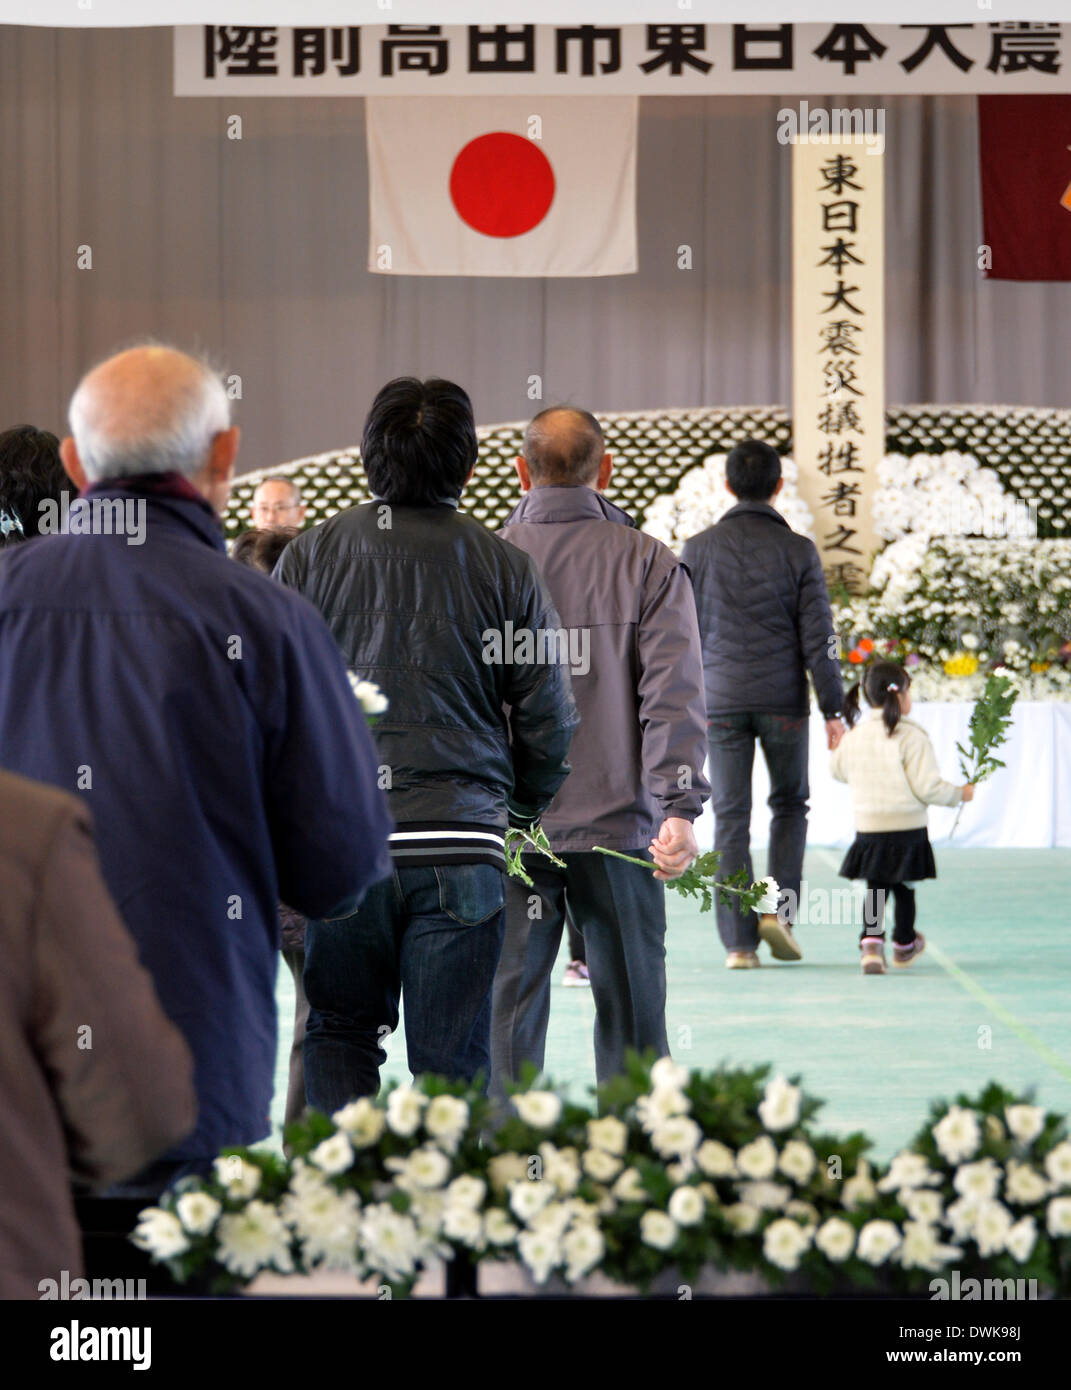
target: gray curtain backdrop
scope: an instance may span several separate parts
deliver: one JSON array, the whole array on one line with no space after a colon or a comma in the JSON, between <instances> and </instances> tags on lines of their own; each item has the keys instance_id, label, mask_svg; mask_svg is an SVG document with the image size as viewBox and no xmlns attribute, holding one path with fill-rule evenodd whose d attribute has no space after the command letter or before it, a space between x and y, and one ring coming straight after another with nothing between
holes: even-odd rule
<instances>
[{"instance_id":1,"label":"gray curtain backdrop","mask_svg":"<svg viewBox=\"0 0 1071 1390\"><path fill-rule=\"evenodd\" d=\"M61 431L68 397L83 370L116 347L142 334L205 350L242 381L243 470L353 443L376 387L398 373L450 375L470 389L481 424L523 418L539 406L527 396L530 376L542 377L544 402L569 399L602 411L697 405L787 404L791 401L790 152L776 141L776 111L799 98L647 98L641 102L638 182L640 274L599 280L408 279L368 274L364 102L360 99L190 99L171 96L171 31L2 28L0 32L0 253L4 330L0 344L0 426L27 421ZM981 233L975 102L962 96L887 99L888 401L1071 406L1071 284L986 283L976 267ZM243 139L227 139L227 118L242 116ZM77 269L78 247L92 247L92 270ZM692 247L693 270L677 269L681 245Z\"/></svg>"}]
</instances>

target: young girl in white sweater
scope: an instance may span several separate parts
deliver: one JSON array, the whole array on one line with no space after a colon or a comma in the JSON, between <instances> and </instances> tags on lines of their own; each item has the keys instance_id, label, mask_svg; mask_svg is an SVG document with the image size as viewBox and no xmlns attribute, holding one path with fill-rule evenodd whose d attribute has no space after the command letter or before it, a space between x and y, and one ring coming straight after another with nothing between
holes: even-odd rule
<instances>
[{"instance_id":1,"label":"young girl in white sweater","mask_svg":"<svg viewBox=\"0 0 1071 1390\"><path fill-rule=\"evenodd\" d=\"M886 967L883 921L885 899L890 893L894 900L893 965L908 966L925 948L925 938L915 930L915 881L937 877L934 858L927 831L927 805L953 806L973 798L973 785L957 786L942 779L930 739L921 726L906 717L911 711L910 677L898 663L879 661L869 665L862 681L849 693L845 712L851 728L832 755L831 774L851 787L857 834L839 870L842 877L867 881L860 947L863 974L884 974ZM871 710L860 723L860 688Z\"/></svg>"}]
</instances>

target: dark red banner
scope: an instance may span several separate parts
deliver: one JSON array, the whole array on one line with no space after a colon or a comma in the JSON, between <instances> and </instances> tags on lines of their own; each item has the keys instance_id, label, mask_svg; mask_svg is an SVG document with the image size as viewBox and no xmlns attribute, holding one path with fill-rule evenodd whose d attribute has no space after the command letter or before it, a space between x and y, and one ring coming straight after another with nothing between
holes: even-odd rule
<instances>
[{"instance_id":1,"label":"dark red banner","mask_svg":"<svg viewBox=\"0 0 1071 1390\"><path fill-rule=\"evenodd\" d=\"M978 100L980 156L984 241L991 250L992 261L988 278L1027 281L1071 281L1071 95L979 96Z\"/></svg>"}]
</instances>

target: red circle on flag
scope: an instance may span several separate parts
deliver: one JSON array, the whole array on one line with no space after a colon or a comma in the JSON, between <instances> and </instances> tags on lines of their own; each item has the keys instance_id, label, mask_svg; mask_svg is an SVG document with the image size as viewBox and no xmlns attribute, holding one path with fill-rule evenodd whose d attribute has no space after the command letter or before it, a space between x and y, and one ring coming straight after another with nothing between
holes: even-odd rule
<instances>
[{"instance_id":1,"label":"red circle on flag","mask_svg":"<svg viewBox=\"0 0 1071 1390\"><path fill-rule=\"evenodd\" d=\"M494 132L475 138L464 146L454 161L449 180L450 195L458 214L466 224L484 235L505 238L522 235L537 226L546 216L555 195L555 178L550 162L533 141L507 132Z\"/></svg>"}]
</instances>

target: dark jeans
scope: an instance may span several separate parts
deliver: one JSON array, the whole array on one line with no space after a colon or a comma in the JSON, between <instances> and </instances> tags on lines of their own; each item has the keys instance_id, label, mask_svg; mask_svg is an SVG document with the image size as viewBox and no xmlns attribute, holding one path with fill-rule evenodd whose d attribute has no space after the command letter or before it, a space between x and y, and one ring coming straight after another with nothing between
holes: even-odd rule
<instances>
[{"instance_id":1,"label":"dark jeans","mask_svg":"<svg viewBox=\"0 0 1071 1390\"><path fill-rule=\"evenodd\" d=\"M597 1080L602 1083L623 1070L626 1049L652 1049L667 1056L664 888L649 870L591 852L564 853L565 871L524 861L535 887L510 879L507 888L506 936L495 982L492 1033L492 1094L499 1098L527 1060L542 1070L550 1011L552 975L568 913L583 936L595 1008L594 1041ZM629 851L637 857L649 858L647 851Z\"/></svg>"},{"instance_id":2,"label":"dark jeans","mask_svg":"<svg viewBox=\"0 0 1071 1390\"><path fill-rule=\"evenodd\" d=\"M310 1009L304 1045L306 1094L311 1107L331 1114L354 1098L377 1093L380 1067L387 1058L381 1042L398 1027L400 998L404 1001L407 1056L411 1072L468 1081L489 1073L491 991L504 931L504 873L490 865L443 865L400 869L370 888L356 913L344 919L308 922L304 982Z\"/></svg>"},{"instance_id":3,"label":"dark jeans","mask_svg":"<svg viewBox=\"0 0 1071 1390\"><path fill-rule=\"evenodd\" d=\"M907 946L913 942L915 937L916 900L913 888L903 883L895 884L868 882L864 900L862 937L884 937L883 919L887 898L891 894L895 903L893 934L894 944Z\"/></svg>"},{"instance_id":4,"label":"dark jeans","mask_svg":"<svg viewBox=\"0 0 1071 1390\"><path fill-rule=\"evenodd\" d=\"M725 877L745 867L750 878L755 877L749 847L752 804L752 775L756 738L762 750L770 778L769 807L772 813L766 872L775 878L783 893L778 914L786 921L793 922L800 891L808 809L808 717L755 713L713 715L708 722L711 804L715 819L714 848L722 853L719 873ZM733 905L716 900L717 928L727 950L754 951L758 943L758 917L754 912L742 913Z\"/></svg>"}]
</instances>

